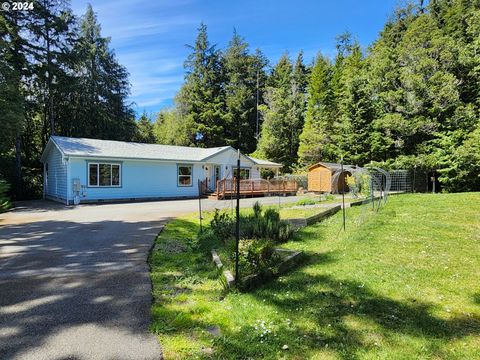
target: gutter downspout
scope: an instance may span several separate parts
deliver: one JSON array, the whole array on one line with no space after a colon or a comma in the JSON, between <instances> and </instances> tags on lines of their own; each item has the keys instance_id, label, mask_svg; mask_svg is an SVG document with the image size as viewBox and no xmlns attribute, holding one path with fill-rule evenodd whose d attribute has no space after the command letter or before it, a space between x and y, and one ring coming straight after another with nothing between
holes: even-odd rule
<instances>
[{"instance_id":1,"label":"gutter downspout","mask_svg":"<svg viewBox=\"0 0 480 360\"><path fill-rule=\"evenodd\" d=\"M69 199L70 191L69 186L70 188L69 170L69 159L67 158L65 158L66 172L66 178L67 182L66 187L67 194L66 195L66 204L68 207L69 203Z\"/></svg>"},{"instance_id":2,"label":"gutter downspout","mask_svg":"<svg viewBox=\"0 0 480 360\"><path fill-rule=\"evenodd\" d=\"M46 165L47 164L43 163L43 172L42 176L43 182L43 200L47 199L46 198Z\"/></svg>"}]
</instances>

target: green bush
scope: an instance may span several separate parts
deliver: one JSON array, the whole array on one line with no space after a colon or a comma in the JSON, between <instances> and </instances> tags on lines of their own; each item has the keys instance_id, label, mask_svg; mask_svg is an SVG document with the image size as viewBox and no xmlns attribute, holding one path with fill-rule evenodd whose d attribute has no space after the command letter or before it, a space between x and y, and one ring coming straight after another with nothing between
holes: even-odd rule
<instances>
[{"instance_id":1,"label":"green bush","mask_svg":"<svg viewBox=\"0 0 480 360\"><path fill-rule=\"evenodd\" d=\"M293 233L293 230L289 223L280 219L280 216L277 210L270 208L263 211L260 204L256 202L253 207L253 215L241 215L240 222L240 234L241 238L252 239L268 239L277 243L287 241ZM235 218L230 215L226 212L221 212L216 210L213 218L210 224L210 229L217 238L226 243L235 237Z\"/></svg>"},{"instance_id":2,"label":"green bush","mask_svg":"<svg viewBox=\"0 0 480 360\"><path fill-rule=\"evenodd\" d=\"M229 215L228 213L220 211L216 208L215 210L214 216L210 223L210 228L217 238L225 243L229 239L235 235L235 222L234 218Z\"/></svg>"},{"instance_id":3,"label":"green bush","mask_svg":"<svg viewBox=\"0 0 480 360\"><path fill-rule=\"evenodd\" d=\"M279 262L279 258L274 250L275 244L286 241L293 235L293 229L288 222L282 221L278 211L272 208L268 208L264 212L260 204L256 202L253 207L253 213L249 215L241 215L240 222L239 265L243 277L248 275L262 273L273 267ZM228 213L216 210L208 228L198 235L198 245L202 250L207 252L223 244L233 263L235 258L235 218Z\"/></svg>"},{"instance_id":4,"label":"green bush","mask_svg":"<svg viewBox=\"0 0 480 360\"><path fill-rule=\"evenodd\" d=\"M335 200L335 196L331 194L326 194L325 200L327 201L331 200Z\"/></svg>"},{"instance_id":5,"label":"green bush","mask_svg":"<svg viewBox=\"0 0 480 360\"><path fill-rule=\"evenodd\" d=\"M215 233L211 228L206 228L203 232L199 233L197 239L200 250L206 253L210 253L211 250L219 247L220 246L222 241Z\"/></svg>"},{"instance_id":6,"label":"green bush","mask_svg":"<svg viewBox=\"0 0 480 360\"><path fill-rule=\"evenodd\" d=\"M297 206L313 205L317 204L317 201L315 199L309 198L305 198L298 200L296 203Z\"/></svg>"},{"instance_id":7,"label":"green bush","mask_svg":"<svg viewBox=\"0 0 480 360\"><path fill-rule=\"evenodd\" d=\"M293 233L293 229L288 222L281 220L277 210L270 208L262 212L261 206L257 202L254 206L254 212L253 216L241 216L241 237L248 239L268 239L273 241L276 243L287 241Z\"/></svg>"},{"instance_id":8,"label":"green bush","mask_svg":"<svg viewBox=\"0 0 480 360\"><path fill-rule=\"evenodd\" d=\"M273 241L264 239L242 239L239 244L239 268L241 269L242 277L263 272L267 269L274 267L280 260L279 256L275 252L275 245ZM234 263L235 257L235 252L231 251L231 257L232 263Z\"/></svg>"},{"instance_id":9,"label":"green bush","mask_svg":"<svg viewBox=\"0 0 480 360\"><path fill-rule=\"evenodd\" d=\"M9 197L8 192L10 188L9 184L5 181L4 180L0 180L0 213L7 211L11 206L10 198Z\"/></svg>"}]
</instances>

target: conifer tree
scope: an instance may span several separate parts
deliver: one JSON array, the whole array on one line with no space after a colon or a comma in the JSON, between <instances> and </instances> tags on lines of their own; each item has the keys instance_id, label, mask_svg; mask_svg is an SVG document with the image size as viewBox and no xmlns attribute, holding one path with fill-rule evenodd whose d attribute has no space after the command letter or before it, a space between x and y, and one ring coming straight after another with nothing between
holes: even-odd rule
<instances>
[{"instance_id":1,"label":"conifer tree","mask_svg":"<svg viewBox=\"0 0 480 360\"><path fill-rule=\"evenodd\" d=\"M257 109L256 105L257 99L257 83L259 88L258 91L259 102L261 102L263 97L263 87L259 86L264 83L266 75L264 69L267 63L265 58L259 50L253 55L249 53L248 44L235 30L233 36L222 58L222 64L224 68L225 76L225 105L226 109L224 117L225 123L225 144L231 145L246 153L254 152L255 146L255 138L257 115Z\"/></svg>"},{"instance_id":2,"label":"conifer tree","mask_svg":"<svg viewBox=\"0 0 480 360\"><path fill-rule=\"evenodd\" d=\"M224 73L221 64L221 53L208 41L207 29L206 25L202 23L199 28L196 40L194 45L189 47L192 51L185 62L184 66L186 70L185 81L177 100L184 113L188 118L185 123L191 124L192 128L187 129L188 133L188 137L192 139L192 143L198 146L208 147L224 145L223 139L225 131L224 121L225 107L223 83Z\"/></svg>"}]
</instances>

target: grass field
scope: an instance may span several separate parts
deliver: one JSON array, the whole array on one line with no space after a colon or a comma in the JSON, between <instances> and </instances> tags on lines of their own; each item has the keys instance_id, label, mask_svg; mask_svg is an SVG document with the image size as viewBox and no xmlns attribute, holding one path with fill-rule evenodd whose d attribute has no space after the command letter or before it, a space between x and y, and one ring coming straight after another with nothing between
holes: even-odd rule
<instances>
[{"instance_id":1,"label":"grass field","mask_svg":"<svg viewBox=\"0 0 480 360\"><path fill-rule=\"evenodd\" d=\"M374 215L364 206L347 210L347 232L340 231L341 213L322 223L303 229L285 247L304 250L308 254L307 262L295 271L251 293L224 292L214 267L195 245L195 235L198 229L197 220L193 216L176 219L170 223L157 239L158 251L153 252L150 260L154 295L152 330L158 334L166 359L194 358L341 359L472 359L479 358L480 338L480 292L479 283L480 255L480 193L465 194L392 196L386 206Z\"/></svg>"}]
</instances>

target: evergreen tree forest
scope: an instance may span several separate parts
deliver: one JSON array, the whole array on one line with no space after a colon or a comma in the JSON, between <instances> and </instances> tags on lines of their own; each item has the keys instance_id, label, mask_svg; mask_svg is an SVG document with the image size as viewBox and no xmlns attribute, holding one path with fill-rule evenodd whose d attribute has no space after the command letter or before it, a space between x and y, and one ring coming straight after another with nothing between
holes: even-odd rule
<instances>
[{"instance_id":1,"label":"evergreen tree forest","mask_svg":"<svg viewBox=\"0 0 480 360\"><path fill-rule=\"evenodd\" d=\"M138 133L134 113L126 100L130 91L127 70L118 63L113 50L109 48L109 39L101 36L101 27L90 5L82 17L76 19L65 1L51 0L35 1L33 10L26 11L1 11L0 16L0 113L2 128L0 135L0 177L10 182L13 199L31 198L41 195L42 177L41 154L50 136L55 135L121 140L130 140Z\"/></svg>"},{"instance_id":2,"label":"evergreen tree forest","mask_svg":"<svg viewBox=\"0 0 480 360\"><path fill-rule=\"evenodd\" d=\"M308 166L320 161L337 162L343 157L346 163L361 165L373 164L388 169L423 169L436 172L444 191L480 191L480 2L476 0L434 0L425 5L422 0L400 7L390 16L376 41L363 49L351 33L340 34L336 40L336 53L333 58L319 53L312 62L306 62L301 52L294 58L284 53L276 64L269 64L260 50L250 51L246 42L236 32L225 50L221 51L209 42L205 25L200 26L195 44L191 48L191 54L185 63L185 83L178 93L173 107L160 112L154 129L158 141L164 143L199 146L216 146L228 144L254 156L282 163L286 172L305 173ZM257 135L257 107L259 116L260 130Z\"/></svg>"},{"instance_id":3,"label":"evergreen tree forest","mask_svg":"<svg viewBox=\"0 0 480 360\"><path fill-rule=\"evenodd\" d=\"M184 63L185 79L171 106L163 109L152 119L144 113L137 119L128 98L130 91L128 70L119 63L90 5L82 17L75 17L66 2L55 0L35 1L35 9L29 12L1 11L0 16L0 116L2 127L0 134L0 178L8 181L14 199L32 198L41 194L42 172L40 157L49 136L56 135L204 147L232 145L246 154L282 163L286 173L305 173L308 166L319 161L338 162L342 156L346 163L361 165L372 164L391 169L423 168L436 170L444 191L480 191L480 0L432 0L427 3L417 1L398 8L390 17L376 40L367 47L362 47L351 33L338 34L335 56L318 53L315 59L305 59L303 52L293 55L286 52L272 65L260 49L252 50L246 40L235 31L225 49L219 49L209 38L206 24L201 24Z\"/></svg>"}]
</instances>

